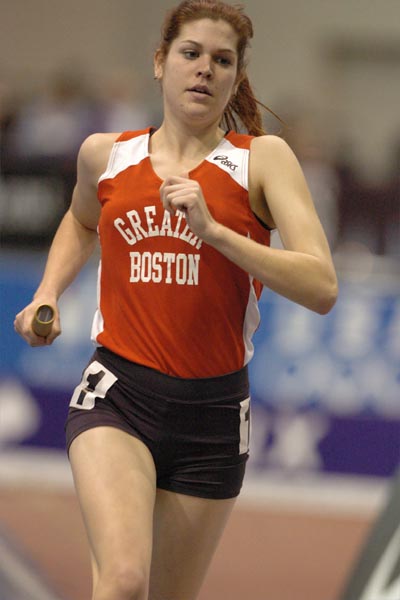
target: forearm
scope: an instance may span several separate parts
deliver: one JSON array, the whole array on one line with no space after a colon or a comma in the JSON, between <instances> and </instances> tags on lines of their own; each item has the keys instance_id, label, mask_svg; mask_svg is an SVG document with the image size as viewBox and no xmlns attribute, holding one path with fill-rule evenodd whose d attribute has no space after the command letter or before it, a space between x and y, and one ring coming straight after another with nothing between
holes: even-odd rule
<instances>
[{"instance_id":1,"label":"forearm","mask_svg":"<svg viewBox=\"0 0 400 600\"><path fill-rule=\"evenodd\" d=\"M337 282L333 266L328 262L313 255L295 251L276 249L264 246L219 224L214 227L212 235L208 237L207 242L229 259L273 291L320 314L324 314L330 310L335 302L337 294Z\"/></svg>"},{"instance_id":2,"label":"forearm","mask_svg":"<svg viewBox=\"0 0 400 600\"><path fill-rule=\"evenodd\" d=\"M59 226L50 249L43 277L41 282L35 294L35 298L44 297L51 298L56 301L75 278L93 252L97 242L97 232L86 228L77 221L70 209L65 215Z\"/></svg>"}]
</instances>

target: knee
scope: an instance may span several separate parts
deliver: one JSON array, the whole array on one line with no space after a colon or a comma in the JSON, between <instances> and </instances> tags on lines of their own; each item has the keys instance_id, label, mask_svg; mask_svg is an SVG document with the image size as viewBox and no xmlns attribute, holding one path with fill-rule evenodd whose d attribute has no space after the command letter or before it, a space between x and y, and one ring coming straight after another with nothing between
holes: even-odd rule
<instances>
[{"instance_id":1,"label":"knee","mask_svg":"<svg viewBox=\"0 0 400 600\"><path fill-rule=\"evenodd\" d=\"M131 563L121 562L111 566L100 573L99 581L96 590L95 599L103 600L146 600L148 593L148 576L145 569Z\"/></svg>"}]
</instances>

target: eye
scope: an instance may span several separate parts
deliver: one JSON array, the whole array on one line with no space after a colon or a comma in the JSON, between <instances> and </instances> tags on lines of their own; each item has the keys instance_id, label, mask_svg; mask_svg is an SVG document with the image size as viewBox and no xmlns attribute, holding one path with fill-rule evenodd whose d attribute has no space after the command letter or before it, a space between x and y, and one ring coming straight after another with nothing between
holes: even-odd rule
<instances>
[{"instance_id":1,"label":"eye","mask_svg":"<svg viewBox=\"0 0 400 600\"><path fill-rule=\"evenodd\" d=\"M189 60L193 60L199 56L199 55L198 51L189 49L185 49L187 50L183 50L182 53L186 59L187 58Z\"/></svg>"},{"instance_id":2,"label":"eye","mask_svg":"<svg viewBox=\"0 0 400 600\"><path fill-rule=\"evenodd\" d=\"M225 56L217 56L215 59L216 62L222 66L227 66L225 67L232 65L232 60L229 58Z\"/></svg>"}]
</instances>

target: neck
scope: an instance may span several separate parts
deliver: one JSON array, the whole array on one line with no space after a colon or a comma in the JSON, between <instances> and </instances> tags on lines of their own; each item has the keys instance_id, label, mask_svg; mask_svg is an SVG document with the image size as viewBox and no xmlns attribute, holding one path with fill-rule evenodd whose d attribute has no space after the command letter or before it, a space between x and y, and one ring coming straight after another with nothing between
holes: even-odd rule
<instances>
[{"instance_id":1,"label":"neck","mask_svg":"<svg viewBox=\"0 0 400 600\"><path fill-rule=\"evenodd\" d=\"M224 135L224 131L215 123L206 126L202 125L188 125L181 121L175 122L169 119L165 119L160 127L153 135L151 140L152 152L161 148L167 148L169 152L177 158L195 159L199 156L206 154L216 147Z\"/></svg>"}]
</instances>

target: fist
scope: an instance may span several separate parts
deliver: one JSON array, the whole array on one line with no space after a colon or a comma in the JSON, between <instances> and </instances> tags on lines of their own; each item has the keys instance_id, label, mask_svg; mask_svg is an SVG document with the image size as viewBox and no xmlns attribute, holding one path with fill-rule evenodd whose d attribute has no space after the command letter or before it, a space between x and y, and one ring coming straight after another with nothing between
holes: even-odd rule
<instances>
[{"instance_id":1,"label":"fist","mask_svg":"<svg viewBox=\"0 0 400 600\"><path fill-rule=\"evenodd\" d=\"M185 214L188 224L192 232L203 240L207 241L207 237L210 236L213 228L216 223L211 214L205 201L201 187L198 182L187 177L168 176L160 187L160 197L165 209L174 215L178 209Z\"/></svg>"}]
</instances>

